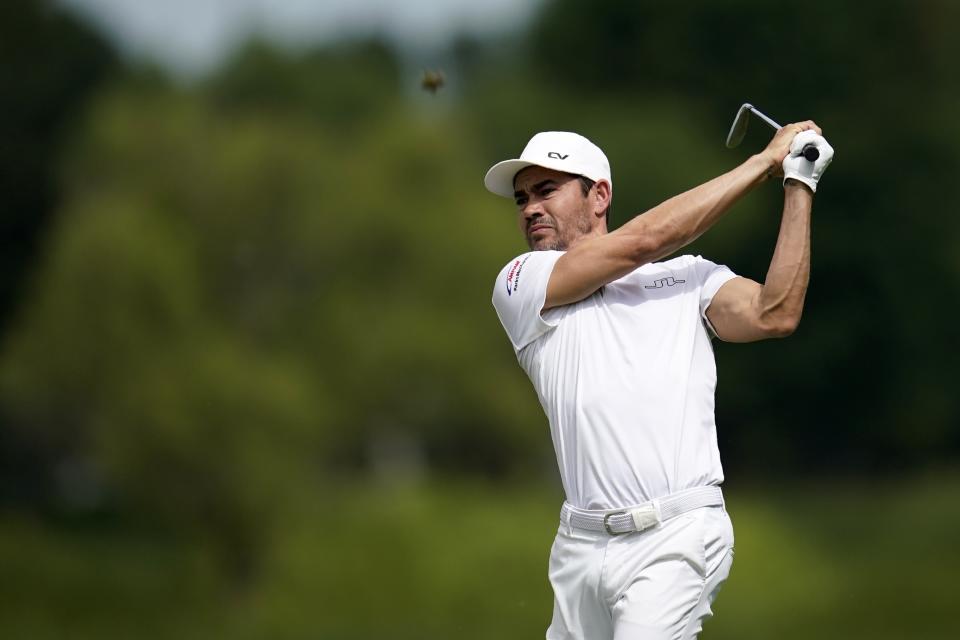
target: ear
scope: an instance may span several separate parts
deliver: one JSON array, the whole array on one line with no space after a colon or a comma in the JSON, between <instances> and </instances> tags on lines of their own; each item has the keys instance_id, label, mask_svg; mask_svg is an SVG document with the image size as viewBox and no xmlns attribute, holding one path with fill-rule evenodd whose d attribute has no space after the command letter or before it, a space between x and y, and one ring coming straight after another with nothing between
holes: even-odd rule
<instances>
[{"instance_id":1,"label":"ear","mask_svg":"<svg viewBox=\"0 0 960 640\"><path fill-rule=\"evenodd\" d=\"M604 212L609 208L612 200L612 186L608 181L601 179L594 184L594 214L598 217L603 217Z\"/></svg>"}]
</instances>

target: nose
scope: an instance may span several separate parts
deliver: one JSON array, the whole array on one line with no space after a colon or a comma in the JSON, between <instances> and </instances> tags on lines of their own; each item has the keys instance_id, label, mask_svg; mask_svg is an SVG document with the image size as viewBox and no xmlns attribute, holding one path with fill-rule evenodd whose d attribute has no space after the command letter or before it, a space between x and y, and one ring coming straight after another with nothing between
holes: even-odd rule
<instances>
[{"instance_id":1,"label":"nose","mask_svg":"<svg viewBox=\"0 0 960 640\"><path fill-rule=\"evenodd\" d=\"M531 198L521 209L521 215L525 221L529 221L537 217L540 217L544 215L542 204L537 200Z\"/></svg>"}]
</instances>

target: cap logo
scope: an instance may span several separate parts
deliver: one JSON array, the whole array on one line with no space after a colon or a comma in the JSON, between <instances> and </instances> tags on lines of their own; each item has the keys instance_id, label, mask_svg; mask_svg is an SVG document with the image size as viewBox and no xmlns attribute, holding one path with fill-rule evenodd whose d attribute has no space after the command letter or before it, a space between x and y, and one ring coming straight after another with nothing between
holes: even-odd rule
<instances>
[{"instance_id":1,"label":"cap logo","mask_svg":"<svg viewBox=\"0 0 960 640\"><path fill-rule=\"evenodd\" d=\"M560 153L556 152L549 152L548 154L548 158L564 160L569 157L569 154L561 155Z\"/></svg>"}]
</instances>

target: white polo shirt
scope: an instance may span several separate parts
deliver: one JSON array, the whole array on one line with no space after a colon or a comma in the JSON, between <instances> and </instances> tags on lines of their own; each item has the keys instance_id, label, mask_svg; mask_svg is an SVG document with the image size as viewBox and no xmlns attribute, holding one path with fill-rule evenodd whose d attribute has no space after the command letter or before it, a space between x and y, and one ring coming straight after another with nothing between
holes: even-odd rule
<instances>
[{"instance_id":1,"label":"white polo shirt","mask_svg":"<svg viewBox=\"0 0 960 640\"><path fill-rule=\"evenodd\" d=\"M714 401L716 370L705 313L716 291L736 274L699 256L682 256L660 263L650 263L609 284L582 301L541 312L552 267L563 251L540 251L523 254L506 265L497 278L492 301L517 354L518 360L533 384L548 418L567 501L582 509L624 508L688 488L720 484L723 480L716 435Z\"/></svg>"}]
</instances>

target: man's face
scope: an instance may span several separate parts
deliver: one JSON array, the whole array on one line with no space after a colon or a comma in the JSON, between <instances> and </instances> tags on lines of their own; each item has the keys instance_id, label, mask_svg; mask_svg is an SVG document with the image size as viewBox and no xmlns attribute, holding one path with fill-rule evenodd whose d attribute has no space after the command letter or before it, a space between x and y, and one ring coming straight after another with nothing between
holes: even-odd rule
<instances>
[{"instance_id":1,"label":"man's face","mask_svg":"<svg viewBox=\"0 0 960 640\"><path fill-rule=\"evenodd\" d=\"M566 250L579 238L593 231L594 218L589 197L584 195L581 184L576 176L537 166L531 166L519 172L514 179L515 198L518 209L519 225L531 250Z\"/></svg>"}]
</instances>

